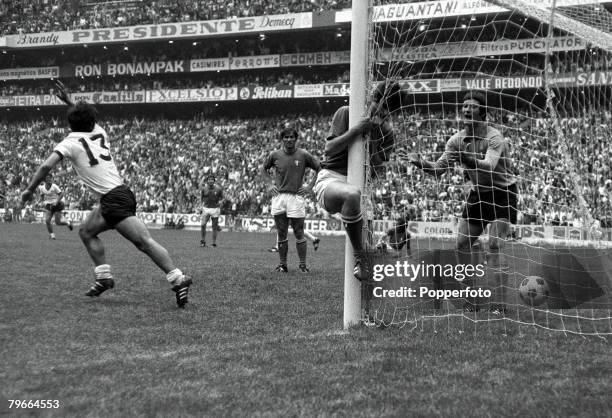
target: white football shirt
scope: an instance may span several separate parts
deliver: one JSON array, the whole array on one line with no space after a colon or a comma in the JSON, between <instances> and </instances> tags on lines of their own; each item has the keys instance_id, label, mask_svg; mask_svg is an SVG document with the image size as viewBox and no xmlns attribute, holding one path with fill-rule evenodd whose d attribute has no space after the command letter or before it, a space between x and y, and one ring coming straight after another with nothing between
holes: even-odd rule
<instances>
[{"instance_id":1,"label":"white football shirt","mask_svg":"<svg viewBox=\"0 0 612 418\"><path fill-rule=\"evenodd\" d=\"M49 189L47 189L44 183L39 186L39 191L43 196L43 204L55 204L61 192L61 190L57 184L52 183Z\"/></svg>"},{"instance_id":2,"label":"white football shirt","mask_svg":"<svg viewBox=\"0 0 612 418\"><path fill-rule=\"evenodd\" d=\"M108 136L105 130L96 124L92 132L73 132L67 135L53 150L70 161L77 174L88 187L96 193L100 195L104 195L114 188L124 183L110 154Z\"/></svg>"}]
</instances>

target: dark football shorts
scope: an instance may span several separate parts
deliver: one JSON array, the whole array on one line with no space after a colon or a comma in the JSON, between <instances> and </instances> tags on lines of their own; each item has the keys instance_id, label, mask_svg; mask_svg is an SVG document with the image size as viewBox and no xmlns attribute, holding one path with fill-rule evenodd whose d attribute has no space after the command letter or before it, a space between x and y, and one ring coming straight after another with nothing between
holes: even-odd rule
<instances>
[{"instance_id":1,"label":"dark football shorts","mask_svg":"<svg viewBox=\"0 0 612 418\"><path fill-rule=\"evenodd\" d=\"M63 211L65 208L65 206L63 202L61 200L58 204L54 205L49 203L45 205L45 209L53 214L54 213Z\"/></svg>"},{"instance_id":2,"label":"dark football shorts","mask_svg":"<svg viewBox=\"0 0 612 418\"><path fill-rule=\"evenodd\" d=\"M136 200L134 195L130 188L125 185L116 187L101 197L100 202L101 215L109 226L114 227L123 220L136 214Z\"/></svg>"},{"instance_id":3,"label":"dark football shorts","mask_svg":"<svg viewBox=\"0 0 612 418\"><path fill-rule=\"evenodd\" d=\"M510 223L515 224L517 219L517 212L518 190L516 183L503 188L495 188L491 191L487 192L479 192L476 190L471 190L464 206L462 214L462 218L466 219L470 222L481 222L487 224L497 219L508 219Z\"/></svg>"}]
</instances>

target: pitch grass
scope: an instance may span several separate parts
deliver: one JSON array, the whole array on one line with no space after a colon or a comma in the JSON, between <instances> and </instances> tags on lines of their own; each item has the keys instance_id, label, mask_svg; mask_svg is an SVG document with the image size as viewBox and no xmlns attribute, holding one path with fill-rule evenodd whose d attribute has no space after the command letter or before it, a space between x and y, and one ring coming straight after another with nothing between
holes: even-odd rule
<instances>
[{"instance_id":1,"label":"pitch grass","mask_svg":"<svg viewBox=\"0 0 612 418\"><path fill-rule=\"evenodd\" d=\"M540 332L503 333L502 326L494 323L462 333L451 331L361 328L341 332L343 238L324 238L318 253L309 248L311 274L299 274L292 240L290 246L290 274L272 273L278 256L265 251L275 240L272 234L221 233L218 248L198 248L199 233L186 231L152 231L153 236L170 250L178 265L195 278L188 309L179 310L163 276L147 258L112 231L102 235L117 282L116 289L96 300L82 296L92 282L92 267L75 231L57 230L58 241L48 241L43 225L0 224L1 332L0 414L23 416L25 411L8 410L8 399L58 399L60 410L34 410L30 414L61 416L420 416L608 416L612 407L612 360L610 341Z\"/></svg>"}]
</instances>

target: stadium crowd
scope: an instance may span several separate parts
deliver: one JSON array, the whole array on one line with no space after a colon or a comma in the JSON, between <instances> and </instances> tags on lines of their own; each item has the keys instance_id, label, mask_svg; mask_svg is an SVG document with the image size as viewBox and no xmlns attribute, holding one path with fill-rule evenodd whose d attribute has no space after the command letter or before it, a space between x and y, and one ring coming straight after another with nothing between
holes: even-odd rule
<instances>
[{"instance_id":1,"label":"stadium crowd","mask_svg":"<svg viewBox=\"0 0 612 418\"><path fill-rule=\"evenodd\" d=\"M229 18L332 10L336 10L350 7L350 0L212 0L205 2L198 2L183 0L129 1L111 2L76 0L33 0L25 3L21 0L3 0L0 4L0 36L10 34L58 31L164 23L224 19Z\"/></svg>"},{"instance_id":2,"label":"stadium crowd","mask_svg":"<svg viewBox=\"0 0 612 418\"><path fill-rule=\"evenodd\" d=\"M215 173L227 196L222 211L229 215L259 215L268 213L270 198L259 176L260 163L269 151L279 146L276 133L285 122L295 123L300 129L300 145L320 158L330 121L330 115L301 114L283 117L248 119L208 119L203 116L187 120L145 119L106 119L102 121L112 140L112 154L126 180L136 193L139 211L192 213L198 210L199 186L207 173ZM525 113L491 112L488 119L510 139L519 180L521 221L525 223L545 223L551 225L579 225L584 221L575 191L580 188L593 216L605 222L612 213L612 151L608 143L611 132L612 115L608 112L561 119L565 141L555 140L550 121L539 114L529 116ZM396 152L384 170L377 173L370 182L371 207L376 218L392 218L409 209L414 220L447 220L459 213L468 188L460 168L456 167L437 180L422 174L397 157ZM5 208L13 207L35 168L67 132L59 120L3 123L0 128L0 171L3 177L0 186ZM395 121L397 134L396 149L411 152L417 151L435 158L440 155L449 136L459 129L460 123L456 112L405 114ZM68 208L89 210L95 199L77 182L69 167L64 167L52 177L64 189ZM310 216L326 216L310 197L307 210Z\"/></svg>"}]
</instances>

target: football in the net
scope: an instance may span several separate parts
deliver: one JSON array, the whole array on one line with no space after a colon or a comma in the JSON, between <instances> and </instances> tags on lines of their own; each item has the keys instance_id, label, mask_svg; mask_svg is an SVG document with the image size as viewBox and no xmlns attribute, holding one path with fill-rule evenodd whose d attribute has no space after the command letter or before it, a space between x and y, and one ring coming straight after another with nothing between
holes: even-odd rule
<instances>
[{"instance_id":1,"label":"football in the net","mask_svg":"<svg viewBox=\"0 0 612 418\"><path fill-rule=\"evenodd\" d=\"M544 278L537 276L527 276L521 283L519 287L519 294L524 303L530 306L538 306L544 303L547 299L549 295L549 288L547 283Z\"/></svg>"}]
</instances>

